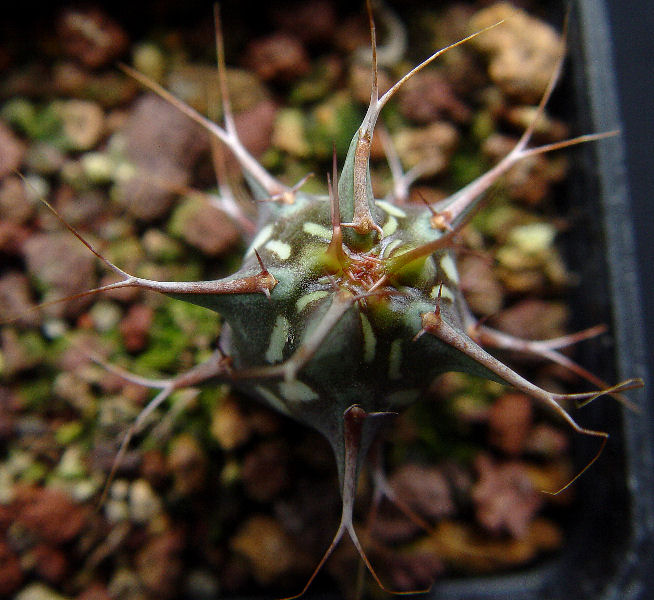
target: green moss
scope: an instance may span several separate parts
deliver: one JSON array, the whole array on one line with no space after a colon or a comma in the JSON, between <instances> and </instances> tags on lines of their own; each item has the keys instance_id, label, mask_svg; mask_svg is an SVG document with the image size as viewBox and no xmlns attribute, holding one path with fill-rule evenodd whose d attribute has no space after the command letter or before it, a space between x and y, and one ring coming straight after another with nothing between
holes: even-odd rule
<instances>
[{"instance_id":1,"label":"green moss","mask_svg":"<svg viewBox=\"0 0 654 600\"><path fill-rule=\"evenodd\" d=\"M315 107L310 116L307 126L307 139L311 141L313 154L317 157L325 159L331 157L335 145L338 157L344 159L347 153L353 135L358 129L363 117L361 109L346 92L339 92L330 97L327 101Z\"/></svg>"},{"instance_id":2,"label":"green moss","mask_svg":"<svg viewBox=\"0 0 654 600\"><path fill-rule=\"evenodd\" d=\"M471 130L472 135L476 141L482 142L489 138L495 131L495 119L489 110L484 110L475 114Z\"/></svg>"},{"instance_id":3,"label":"green moss","mask_svg":"<svg viewBox=\"0 0 654 600\"><path fill-rule=\"evenodd\" d=\"M42 107L38 107L27 99L17 98L6 103L0 112L0 116L21 132L31 139L47 141L60 148L66 149L65 138L63 131L63 123L54 106L50 104Z\"/></svg>"},{"instance_id":4,"label":"green moss","mask_svg":"<svg viewBox=\"0 0 654 600\"><path fill-rule=\"evenodd\" d=\"M462 151L457 153L452 157L450 165L450 178L452 188L457 190L462 188L469 183L484 173L486 169L484 163L480 159L478 153L471 151Z\"/></svg>"},{"instance_id":5,"label":"green moss","mask_svg":"<svg viewBox=\"0 0 654 600\"><path fill-rule=\"evenodd\" d=\"M55 440L62 446L67 446L73 442L81 438L84 432L84 427L81 421L72 421L61 424L55 431Z\"/></svg>"},{"instance_id":6,"label":"green moss","mask_svg":"<svg viewBox=\"0 0 654 600\"><path fill-rule=\"evenodd\" d=\"M43 481L50 471L49 467L40 462L34 461L22 472L20 478L23 483L37 483Z\"/></svg>"},{"instance_id":7,"label":"green moss","mask_svg":"<svg viewBox=\"0 0 654 600\"><path fill-rule=\"evenodd\" d=\"M156 313L150 331L150 346L135 359L135 372L156 376L163 372L177 372L181 365L180 358L195 345L207 347L216 337L220 328L218 320L214 314L200 307L191 304L170 300L163 305Z\"/></svg>"},{"instance_id":8,"label":"green moss","mask_svg":"<svg viewBox=\"0 0 654 600\"><path fill-rule=\"evenodd\" d=\"M131 265L138 265L144 258L144 251L139 239L133 236L114 240L104 253L108 260L124 269L129 270Z\"/></svg>"},{"instance_id":9,"label":"green moss","mask_svg":"<svg viewBox=\"0 0 654 600\"><path fill-rule=\"evenodd\" d=\"M18 387L18 393L23 402L26 410L38 412L46 409L50 403L52 396L51 386L52 382L48 379L44 378L40 378L22 382Z\"/></svg>"},{"instance_id":10,"label":"green moss","mask_svg":"<svg viewBox=\"0 0 654 600\"><path fill-rule=\"evenodd\" d=\"M142 240L147 255L154 260L165 264L174 263L183 259L184 251L181 244L176 240L162 232L156 229L150 229L144 233Z\"/></svg>"},{"instance_id":11,"label":"green moss","mask_svg":"<svg viewBox=\"0 0 654 600\"><path fill-rule=\"evenodd\" d=\"M205 199L195 195L189 195L177 204L168 222L167 227L168 233L179 238L183 238L184 231L186 230L188 222L194 218L199 213L201 214L206 209L207 203Z\"/></svg>"},{"instance_id":12,"label":"green moss","mask_svg":"<svg viewBox=\"0 0 654 600\"><path fill-rule=\"evenodd\" d=\"M188 336L193 337L200 333L214 340L220 330L219 321L216 317L215 313L208 311L204 308L190 303L176 301L171 303L166 307L174 323L184 331Z\"/></svg>"},{"instance_id":13,"label":"green moss","mask_svg":"<svg viewBox=\"0 0 654 600\"><path fill-rule=\"evenodd\" d=\"M326 59L321 61L317 61L308 75L300 80L290 91L288 98L291 104L301 104L318 101L326 96L335 85L338 74L338 70L334 68Z\"/></svg>"}]
</instances>

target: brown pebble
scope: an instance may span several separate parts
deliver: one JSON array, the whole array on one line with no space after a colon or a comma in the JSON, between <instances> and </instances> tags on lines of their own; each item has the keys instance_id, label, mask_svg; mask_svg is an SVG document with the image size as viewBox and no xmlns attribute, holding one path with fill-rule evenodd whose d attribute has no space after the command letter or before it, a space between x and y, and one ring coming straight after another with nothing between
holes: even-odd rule
<instances>
[{"instance_id":1,"label":"brown pebble","mask_svg":"<svg viewBox=\"0 0 654 600\"><path fill-rule=\"evenodd\" d=\"M264 99L251 108L239 113L234 116L235 125L240 138L244 146L255 156L259 156L270 147L271 139L275 120L277 112L277 107L273 101L268 99Z\"/></svg>"},{"instance_id":2,"label":"brown pebble","mask_svg":"<svg viewBox=\"0 0 654 600\"><path fill-rule=\"evenodd\" d=\"M460 570L486 573L517 566L533 560L539 552L556 550L561 545L562 539L560 528L548 521L539 517L529 524L524 538L518 539L504 537L490 538L480 535L478 530L472 524L445 520L438 525L432 536L421 542L417 547L429 549L454 568Z\"/></svg>"},{"instance_id":3,"label":"brown pebble","mask_svg":"<svg viewBox=\"0 0 654 600\"><path fill-rule=\"evenodd\" d=\"M27 228L8 221L4 221L0 220L0 251L1 251L9 255L18 255L22 250L26 241L29 240L30 232Z\"/></svg>"},{"instance_id":4,"label":"brown pebble","mask_svg":"<svg viewBox=\"0 0 654 600\"><path fill-rule=\"evenodd\" d=\"M392 589L409 592L415 590L421 590L428 589L444 568L444 564L439 556L433 552L412 548L410 550L392 554L386 562L389 576L392 583Z\"/></svg>"},{"instance_id":5,"label":"brown pebble","mask_svg":"<svg viewBox=\"0 0 654 600\"><path fill-rule=\"evenodd\" d=\"M525 451L549 458L561 455L567 451L569 447L569 439L567 435L559 429L545 423L541 423L534 426L529 433L525 445Z\"/></svg>"},{"instance_id":6,"label":"brown pebble","mask_svg":"<svg viewBox=\"0 0 654 600\"><path fill-rule=\"evenodd\" d=\"M75 294L94 287L95 279L95 264L96 258L67 231L63 232L44 233L32 235L24 244L23 251L30 275L37 277L41 282L47 285L50 289L43 301ZM58 316L72 316L78 314L82 307L89 303L89 299L77 299L51 306L46 309L47 314Z\"/></svg>"},{"instance_id":7,"label":"brown pebble","mask_svg":"<svg viewBox=\"0 0 654 600\"><path fill-rule=\"evenodd\" d=\"M508 334L527 339L546 339L565 334L564 326L568 316L568 311L564 304L536 299L528 299L517 303L511 307L504 310L491 320L493 325Z\"/></svg>"},{"instance_id":8,"label":"brown pebble","mask_svg":"<svg viewBox=\"0 0 654 600\"><path fill-rule=\"evenodd\" d=\"M17 175L11 175L4 178L0 183L0 219L8 221L18 225L23 225L32 217L35 211L34 206L29 200L26 190L26 185Z\"/></svg>"},{"instance_id":9,"label":"brown pebble","mask_svg":"<svg viewBox=\"0 0 654 600\"><path fill-rule=\"evenodd\" d=\"M94 7L90 8L67 8L59 17L56 24L60 42L68 54L74 57L88 67L95 68L107 65L123 54L127 48L129 41L125 32L118 24L99 8Z\"/></svg>"},{"instance_id":10,"label":"brown pebble","mask_svg":"<svg viewBox=\"0 0 654 600\"><path fill-rule=\"evenodd\" d=\"M489 442L508 455L513 456L519 455L524 449L527 438L530 432L532 417L532 402L526 395L518 393L508 393L495 400L489 412Z\"/></svg>"},{"instance_id":11,"label":"brown pebble","mask_svg":"<svg viewBox=\"0 0 654 600\"><path fill-rule=\"evenodd\" d=\"M535 18L508 2L497 2L475 14L469 23L470 31L478 31L503 20L502 26L488 31L472 40L471 44L490 56L489 73L494 82L507 94L517 97L526 102L537 102L544 90L559 58L561 50L561 40L559 35L550 25Z\"/></svg>"},{"instance_id":12,"label":"brown pebble","mask_svg":"<svg viewBox=\"0 0 654 600\"><path fill-rule=\"evenodd\" d=\"M254 40L249 44L245 52L244 65L254 71L263 81L272 81L289 82L307 73L310 68L309 58L303 45L298 38L287 33L277 33Z\"/></svg>"},{"instance_id":13,"label":"brown pebble","mask_svg":"<svg viewBox=\"0 0 654 600\"><path fill-rule=\"evenodd\" d=\"M218 442L223 450L228 451L232 450L244 444L250 437L252 433L251 426L247 417L236 401L227 399L219 405L213 414L210 429L213 436Z\"/></svg>"},{"instance_id":14,"label":"brown pebble","mask_svg":"<svg viewBox=\"0 0 654 600\"><path fill-rule=\"evenodd\" d=\"M260 502L268 502L275 498L285 487L288 482L288 465L289 455L287 446L279 441L270 441L262 443L245 457L242 472L243 483L249 497Z\"/></svg>"},{"instance_id":15,"label":"brown pebble","mask_svg":"<svg viewBox=\"0 0 654 600\"><path fill-rule=\"evenodd\" d=\"M157 449L143 451L140 469L141 476L151 484L155 488L161 485L165 480L168 474L166 464L166 459L161 450Z\"/></svg>"},{"instance_id":16,"label":"brown pebble","mask_svg":"<svg viewBox=\"0 0 654 600\"><path fill-rule=\"evenodd\" d=\"M211 204L204 198L191 196L176 209L171 221L175 233L179 233L187 242L209 256L215 256L220 255L234 248L240 239L240 232L231 219L222 211Z\"/></svg>"},{"instance_id":17,"label":"brown pebble","mask_svg":"<svg viewBox=\"0 0 654 600\"><path fill-rule=\"evenodd\" d=\"M58 544L69 542L79 534L87 521L87 510L82 507L75 505L68 495L59 490L36 487L28 487L24 486L16 488L16 496L14 501L17 508L17 521L45 543Z\"/></svg>"},{"instance_id":18,"label":"brown pebble","mask_svg":"<svg viewBox=\"0 0 654 600\"><path fill-rule=\"evenodd\" d=\"M46 544L39 544L30 551L35 562L34 569L39 576L49 583L54 584L62 582L66 575L68 570L68 562L65 552Z\"/></svg>"},{"instance_id":19,"label":"brown pebble","mask_svg":"<svg viewBox=\"0 0 654 600\"><path fill-rule=\"evenodd\" d=\"M147 541L139 551L136 558L136 562L138 574L145 587L151 592L153 596L162 600L176 597L177 582L182 572L182 562L180 554L184 544L184 539L180 532L168 531Z\"/></svg>"},{"instance_id":20,"label":"brown pebble","mask_svg":"<svg viewBox=\"0 0 654 600\"><path fill-rule=\"evenodd\" d=\"M452 514L455 509L448 481L439 469L432 467L409 463L398 468L392 475L389 482L400 499L421 515L436 519Z\"/></svg>"},{"instance_id":21,"label":"brown pebble","mask_svg":"<svg viewBox=\"0 0 654 600\"><path fill-rule=\"evenodd\" d=\"M504 295L502 287L495 276L490 261L483 257L475 255L467 255L459 258L457 265L460 277L461 287L469 307L476 315L483 316L493 315L500 311L504 302Z\"/></svg>"},{"instance_id":22,"label":"brown pebble","mask_svg":"<svg viewBox=\"0 0 654 600\"><path fill-rule=\"evenodd\" d=\"M3 364L3 375L9 379L14 375L22 371L28 370L38 364L42 357L30 351L19 335L15 328L5 327L0 332L0 350L2 354Z\"/></svg>"},{"instance_id":23,"label":"brown pebble","mask_svg":"<svg viewBox=\"0 0 654 600\"><path fill-rule=\"evenodd\" d=\"M495 462L487 454L480 454L475 461L475 467L479 475L479 479L472 489L472 497L475 507L476 518L483 527L495 534L506 532L516 539L524 538L529 530L529 524L543 504L544 499L541 493L535 489L525 465L517 461L503 462Z\"/></svg>"},{"instance_id":24,"label":"brown pebble","mask_svg":"<svg viewBox=\"0 0 654 600\"><path fill-rule=\"evenodd\" d=\"M152 324L154 313L153 309L149 306L144 304L137 304L131 306L127 314L120 324L120 331L127 351L132 352L136 352L144 349L148 341L149 331Z\"/></svg>"},{"instance_id":25,"label":"brown pebble","mask_svg":"<svg viewBox=\"0 0 654 600\"><path fill-rule=\"evenodd\" d=\"M4 122L0 121L0 179L16 170L20 167L26 148L25 144L14 134Z\"/></svg>"},{"instance_id":26,"label":"brown pebble","mask_svg":"<svg viewBox=\"0 0 654 600\"><path fill-rule=\"evenodd\" d=\"M203 488L206 482L206 477L207 459L197 440L196 440L189 434L180 434L173 440L168 458L168 465L174 475L175 481L175 487L178 492L183 495L191 494L198 491Z\"/></svg>"},{"instance_id":27,"label":"brown pebble","mask_svg":"<svg viewBox=\"0 0 654 600\"><path fill-rule=\"evenodd\" d=\"M393 138L398 154L408 169L420 165L425 175L436 175L446 168L449 162L449 158L457 145L459 138L458 130L449 123L437 121L428 126L421 128L404 128L398 131Z\"/></svg>"},{"instance_id":28,"label":"brown pebble","mask_svg":"<svg viewBox=\"0 0 654 600\"><path fill-rule=\"evenodd\" d=\"M412 120L419 123L427 123L445 117L450 117L455 121L461 123L466 122L470 117L471 111L462 101L458 99L450 83L439 73L432 71L418 73L406 83L400 91L399 102L399 108L403 115Z\"/></svg>"},{"instance_id":29,"label":"brown pebble","mask_svg":"<svg viewBox=\"0 0 654 600\"><path fill-rule=\"evenodd\" d=\"M292 569L295 562L295 550L286 533L272 517L261 515L254 515L245 522L231 540L230 544L234 551L242 555L249 561L258 582L263 585L268 585L280 576Z\"/></svg>"},{"instance_id":30,"label":"brown pebble","mask_svg":"<svg viewBox=\"0 0 654 600\"><path fill-rule=\"evenodd\" d=\"M104 113L99 104L91 101L71 99L66 101L58 102L54 105L61 120L63 132L73 150L88 150L96 146L104 133Z\"/></svg>"},{"instance_id":31,"label":"brown pebble","mask_svg":"<svg viewBox=\"0 0 654 600\"><path fill-rule=\"evenodd\" d=\"M87 586L76 598L76 600L113 600L113 597L109 593L109 592L104 584L98 582L94 582Z\"/></svg>"},{"instance_id":32,"label":"brown pebble","mask_svg":"<svg viewBox=\"0 0 654 600\"><path fill-rule=\"evenodd\" d=\"M337 25L336 11L333 3L328 0L303 0L289 5L284 4L277 7L274 15L278 25L287 32L305 42L322 42L331 40Z\"/></svg>"},{"instance_id":33,"label":"brown pebble","mask_svg":"<svg viewBox=\"0 0 654 600\"><path fill-rule=\"evenodd\" d=\"M19 316L18 323L27 326L36 326L40 321L40 317L37 311L32 310L35 306L31 298L30 287L29 281L24 274L16 272L9 272L0 277L0 321L12 319Z\"/></svg>"},{"instance_id":34,"label":"brown pebble","mask_svg":"<svg viewBox=\"0 0 654 600\"><path fill-rule=\"evenodd\" d=\"M193 122L166 101L153 94L146 94L137 101L122 133L126 140L127 155L136 169L136 176L120 185L117 191L117 199L124 204L131 214L147 222L160 217L167 212L172 202L173 196L170 190L181 188L189 183L192 168L201 154L208 148L208 137L199 125Z\"/></svg>"},{"instance_id":35,"label":"brown pebble","mask_svg":"<svg viewBox=\"0 0 654 600\"><path fill-rule=\"evenodd\" d=\"M21 567L20 560L4 541L0 540L0 597L9 597L20 588L23 580L23 573Z\"/></svg>"}]
</instances>

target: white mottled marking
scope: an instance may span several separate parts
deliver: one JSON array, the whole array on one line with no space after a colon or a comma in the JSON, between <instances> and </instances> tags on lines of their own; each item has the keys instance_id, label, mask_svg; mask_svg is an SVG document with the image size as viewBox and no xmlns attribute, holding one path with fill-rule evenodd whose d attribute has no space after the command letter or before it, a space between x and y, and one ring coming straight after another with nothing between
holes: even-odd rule
<instances>
[{"instance_id":1,"label":"white mottled marking","mask_svg":"<svg viewBox=\"0 0 654 600\"><path fill-rule=\"evenodd\" d=\"M271 333L269 345L265 354L265 358L270 363L280 362L283 358L283 350L288 338L289 330L289 322L283 315L279 315L276 320Z\"/></svg>"},{"instance_id":2,"label":"white mottled marking","mask_svg":"<svg viewBox=\"0 0 654 600\"><path fill-rule=\"evenodd\" d=\"M274 239L267 242L264 247L277 255L280 259L285 260L289 258L291 254L291 247L288 243L278 240Z\"/></svg>"},{"instance_id":3,"label":"white mottled marking","mask_svg":"<svg viewBox=\"0 0 654 600\"><path fill-rule=\"evenodd\" d=\"M399 239L395 239L387 245L384 249L382 256L385 257L389 257L395 249L399 247L403 242Z\"/></svg>"},{"instance_id":4,"label":"white mottled marking","mask_svg":"<svg viewBox=\"0 0 654 600\"><path fill-rule=\"evenodd\" d=\"M401 351L402 339L400 338L394 340L391 344L389 352L389 366L388 375L390 380L396 380L401 378L401 359L402 361Z\"/></svg>"},{"instance_id":5,"label":"white mottled marking","mask_svg":"<svg viewBox=\"0 0 654 600\"><path fill-rule=\"evenodd\" d=\"M361 312L360 314L362 326L364 349L364 362L369 363L374 360L376 345L376 338L370 323L366 315Z\"/></svg>"},{"instance_id":6,"label":"white mottled marking","mask_svg":"<svg viewBox=\"0 0 654 600\"><path fill-rule=\"evenodd\" d=\"M392 235L397 229L398 225L398 221L393 215L389 216L387 221L382 228L383 235L388 236Z\"/></svg>"},{"instance_id":7,"label":"white mottled marking","mask_svg":"<svg viewBox=\"0 0 654 600\"><path fill-rule=\"evenodd\" d=\"M438 298L440 293L441 299L445 299L454 302L455 298L454 294L450 288L445 285L438 285L433 287L430 293L430 298Z\"/></svg>"},{"instance_id":8,"label":"white mottled marking","mask_svg":"<svg viewBox=\"0 0 654 600\"><path fill-rule=\"evenodd\" d=\"M268 224L260 230L252 242L245 255L247 256L253 253L255 249L257 249L266 242L268 241L272 234L273 230L273 224Z\"/></svg>"},{"instance_id":9,"label":"white mottled marking","mask_svg":"<svg viewBox=\"0 0 654 600\"><path fill-rule=\"evenodd\" d=\"M445 253L440 261L440 265L445 274L452 283L459 284L459 278L458 271L454 262L450 254Z\"/></svg>"},{"instance_id":10,"label":"white mottled marking","mask_svg":"<svg viewBox=\"0 0 654 600\"><path fill-rule=\"evenodd\" d=\"M401 218L405 218L407 215L403 210L389 202L382 200L376 200L375 203L376 205L390 215Z\"/></svg>"},{"instance_id":11,"label":"white mottled marking","mask_svg":"<svg viewBox=\"0 0 654 600\"><path fill-rule=\"evenodd\" d=\"M328 295L328 292L324 290L317 290L306 294L300 297L296 302L296 310L298 314L310 303L318 300L323 298Z\"/></svg>"},{"instance_id":12,"label":"white mottled marking","mask_svg":"<svg viewBox=\"0 0 654 600\"><path fill-rule=\"evenodd\" d=\"M311 222L305 222L303 225L303 231L308 234L325 240L330 241L332 237L332 230L329 228L319 224Z\"/></svg>"},{"instance_id":13,"label":"white mottled marking","mask_svg":"<svg viewBox=\"0 0 654 600\"><path fill-rule=\"evenodd\" d=\"M298 380L291 380L293 381L283 382L279 384L280 392L285 399L289 401L300 401L305 402L317 399L319 395L311 389L308 385Z\"/></svg>"},{"instance_id":14,"label":"white mottled marking","mask_svg":"<svg viewBox=\"0 0 654 600\"><path fill-rule=\"evenodd\" d=\"M255 391L269 403L273 407L283 413L288 415L288 410L286 406L283 401L272 392L262 386L255 386Z\"/></svg>"}]
</instances>

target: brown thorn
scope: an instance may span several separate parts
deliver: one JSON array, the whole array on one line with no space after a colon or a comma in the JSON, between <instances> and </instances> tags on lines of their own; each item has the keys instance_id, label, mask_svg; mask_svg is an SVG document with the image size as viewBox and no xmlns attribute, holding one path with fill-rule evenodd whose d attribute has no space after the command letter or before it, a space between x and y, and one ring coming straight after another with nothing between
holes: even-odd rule
<instances>
[{"instance_id":1,"label":"brown thorn","mask_svg":"<svg viewBox=\"0 0 654 600\"><path fill-rule=\"evenodd\" d=\"M442 321L440 305L443 284L442 281L439 285L439 290L435 307L433 311L421 314L422 324L422 329L411 340L415 341L425 333L434 333L438 330Z\"/></svg>"},{"instance_id":2,"label":"brown thorn","mask_svg":"<svg viewBox=\"0 0 654 600\"><path fill-rule=\"evenodd\" d=\"M228 89L226 73L226 63L222 30L222 25L220 15L220 7L218 3L214 3L214 23L216 50L221 101L223 109L223 119L227 133L234 134L236 132Z\"/></svg>"},{"instance_id":3,"label":"brown thorn","mask_svg":"<svg viewBox=\"0 0 654 600\"><path fill-rule=\"evenodd\" d=\"M284 204L294 204L296 195L299 190L307 181L315 176L315 173L310 172L299 180L299 181L290 188L278 193L274 194L268 198L260 201L269 202L280 202Z\"/></svg>"},{"instance_id":4,"label":"brown thorn","mask_svg":"<svg viewBox=\"0 0 654 600\"><path fill-rule=\"evenodd\" d=\"M308 590L318 574L324 565L330 557L346 531L346 527L342 524L341 524L330 545L325 552L303 588L299 593L284 598L281 600L295 600L303 596Z\"/></svg>"},{"instance_id":5,"label":"brown thorn","mask_svg":"<svg viewBox=\"0 0 654 600\"><path fill-rule=\"evenodd\" d=\"M340 269L345 269L348 262L348 258L345 253L343 247L343 239L340 218L340 204L338 188L338 170L336 148L333 143L332 164L332 172L331 179L327 173L328 189L330 203L330 207L332 230L332 237L326 252L327 256L334 260Z\"/></svg>"},{"instance_id":6,"label":"brown thorn","mask_svg":"<svg viewBox=\"0 0 654 600\"><path fill-rule=\"evenodd\" d=\"M570 487L575 482L598 460L604 449L609 439L609 433L591 430L580 429L580 433L597 437L602 437L603 439L599 449L593 457L583 468L583 469L564 485L556 491L541 490L541 493L553 496L558 495Z\"/></svg>"},{"instance_id":7,"label":"brown thorn","mask_svg":"<svg viewBox=\"0 0 654 600\"><path fill-rule=\"evenodd\" d=\"M111 485L126 453L130 442L134 435L140 431L146 420L153 412L157 408L166 400L175 389L174 381L171 384L161 389L159 393L151 400L139 414L136 419L128 429L122 441L118 452L113 462L112 468L107 479L100 498L96 506L96 510L100 510L106 499Z\"/></svg>"},{"instance_id":8,"label":"brown thorn","mask_svg":"<svg viewBox=\"0 0 654 600\"><path fill-rule=\"evenodd\" d=\"M219 126L176 97L155 81L131 67L123 63L118 63L118 68L164 100L202 127L207 132L221 140L237 158L243 170L250 174L267 193L273 195L287 191L287 187L283 185L268 173L252 156L243 145L235 131L229 131Z\"/></svg>"},{"instance_id":9,"label":"brown thorn","mask_svg":"<svg viewBox=\"0 0 654 600\"><path fill-rule=\"evenodd\" d=\"M382 275L368 290L368 292L372 292L378 289L381 285L387 281L388 277L387 275Z\"/></svg>"},{"instance_id":10,"label":"brown thorn","mask_svg":"<svg viewBox=\"0 0 654 600\"><path fill-rule=\"evenodd\" d=\"M369 23L369 27L371 38L372 62L371 60L372 71L371 102L377 102L378 98L378 75L377 54L376 33L376 29L372 7L370 0L366 0L366 6Z\"/></svg>"},{"instance_id":11,"label":"brown thorn","mask_svg":"<svg viewBox=\"0 0 654 600\"><path fill-rule=\"evenodd\" d=\"M387 91L384 94L379 100L377 110L379 112L388 101L398 90L405 83L441 55L454 48L464 44L482 34L502 24L505 20L501 20L457 41L439 50L431 55L426 59L408 72Z\"/></svg>"},{"instance_id":12,"label":"brown thorn","mask_svg":"<svg viewBox=\"0 0 654 600\"><path fill-rule=\"evenodd\" d=\"M417 194L422 202L423 202L433 216L437 216L438 214L437 212L431 205L425 197L420 190L417 190Z\"/></svg>"},{"instance_id":13,"label":"brown thorn","mask_svg":"<svg viewBox=\"0 0 654 600\"><path fill-rule=\"evenodd\" d=\"M616 136L620 134L620 130L613 130L594 134L586 134L565 140L522 150L519 154L520 158L525 158L533 155L542 154L589 142L596 141Z\"/></svg>"},{"instance_id":14,"label":"brown thorn","mask_svg":"<svg viewBox=\"0 0 654 600\"><path fill-rule=\"evenodd\" d=\"M164 389L174 384L171 379L155 379L143 377L130 372L118 366L108 362L91 350L73 342L73 345L79 350L86 354L88 358L109 372L119 377L128 383L132 383L144 387L152 389Z\"/></svg>"},{"instance_id":15,"label":"brown thorn","mask_svg":"<svg viewBox=\"0 0 654 600\"><path fill-rule=\"evenodd\" d=\"M589 404L598 398L605 395L609 395L626 391L633 389L638 389L644 387L644 381L640 378L630 378L613 386L594 392L590 392L574 394L568 394L558 395L559 399L570 399L575 401L577 407L581 408Z\"/></svg>"},{"instance_id":16,"label":"brown thorn","mask_svg":"<svg viewBox=\"0 0 654 600\"><path fill-rule=\"evenodd\" d=\"M98 258L107 266L112 270L126 279L133 277L112 263L98 252L73 226L69 224L51 203L35 190L24 176L18 171L14 169L14 172L23 182L26 186L30 187L42 204L46 206L63 225L83 244Z\"/></svg>"},{"instance_id":17,"label":"brown thorn","mask_svg":"<svg viewBox=\"0 0 654 600\"><path fill-rule=\"evenodd\" d=\"M20 314L6 319L0 319L0 325L9 325L18 321L28 314L41 310L45 308L65 302L74 300L88 296L94 295L102 292L125 287L138 287L138 285L127 281L120 281L86 291L40 303L27 309Z\"/></svg>"},{"instance_id":18,"label":"brown thorn","mask_svg":"<svg viewBox=\"0 0 654 600\"><path fill-rule=\"evenodd\" d=\"M265 277L272 277L273 280L275 280L275 286L276 284L276 280L269 272L265 266L261 257L257 249L255 247L254 252L261 268L260 276L261 274ZM271 288L264 286L261 290L269 301L271 298Z\"/></svg>"},{"instance_id":19,"label":"brown thorn","mask_svg":"<svg viewBox=\"0 0 654 600\"><path fill-rule=\"evenodd\" d=\"M437 229L443 231L453 232L453 229L450 223L451 217L447 211L439 212L434 209L421 192L417 189L417 193L419 197L431 213L430 223L433 229Z\"/></svg>"},{"instance_id":20,"label":"brown thorn","mask_svg":"<svg viewBox=\"0 0 654 600\"><path fill-rule=\"evenodd\" d=\"M259 253L257 249L255 247L254 252L261 268L261 273L266 274L268 274L268 270L267 270Z\"/></svg>"},{"instance_id":21,"label":"brown thorn","mask_svg":"<svg viewBox=\"0 0 654 600\"><path fill-rule=\"evenodd\" d=\"M454 227L447 228L443 235L435 240L426 243L411 250L395 256L389 259L387 262L386 272L391 273L400 269L414 261L421 258L425 258L434 252L441 249L454 247L453 239L481 208L493 198L493 194L486 194L482 201L478 202ZM440 213L443 214L449 214L449 209ZM448 222L452 221L448 215Z\"/></svg>"},{"instance_id":22,"label":"brown thorn","mask_svg":"<svg viewBox=\"0 0 654 600\"><path fill-rule=\"evenodd\" d=\"M312 172L310 172L299 180L297 183L292 186L291 191L296 192L310 179L311 179L316 175Z\"/></svg>"},{"instance_id":23,"label":"brown thorn","mask_svg":"<svg viewBox=\"0 0 654 600\"><path fill-rule=\"evenodd\" d=\"M353 527L348 527L347 529L351 539L367 569L379 587L386 593L399 596L418 594L423 594L427 593L431 590L433 583L426 588L417 590L411 590L403 591L390 589L385 586L377 574L364 551L362 546L355 532Z\"/></svg>"},{"instance_id":24,"label":"brown thorn","mask_svg":"<svg viewBox=\"0 0 654 600\"><path fill-rule=\"evenodd\" d=\"M383 455L381 441L378 437L369 453L369 462L372 473L373 485L373 497L365 528L365 536L368 541L371 537L372 526L377 516L381 502L384 497L409 519L414 524L429 533L433 533L434 529L431 525L413 510L410 505L399 497L395 490L390 484L386 476L383 464Z\"/></svg>"},{"instance_id":25,"label":"brown thorn","mask_svg":"<svg viewBox=\"0 0 654 600\"><path fill-rule=\"evenodd\" d=\"M611 387L599 391L576 394L559 394L548 392L525 379L485 351L469 338L466 338L439 317L436 319L432 317L430 323L428 318L435 313L424 313L423 318L423 328L429 333L458 350L462 352L500 377L504 382L542 402L557 414L575 431L581 434L605 438L600 453L609 437L607 432L592 430L581 427L561 405L560 401L571 400L584 400L588 403L600 396L643 386L643 381L639 379L630 379ZM575 481L598 458L599 452L589 464L568 485Z\"/></svg>"},{"instance_id":26,"label":"brown thorn","mask_svg":"<svg viewBox=\"0 0 654 600\"><path fill-rule=\"evenodd\" d=\"M370 233L370 231L375 230L379 235L381 240L383 237L383 229L376 223L372 219L368 220L364 220L357 222L340 223L342 227L350 228L354 229L360 234Z\"/></svg>"},{"instance_id":27,"label":"brown thorn","mask_svg":"<svg viewBox=\"0 0 654 600\"><path fill-rule=\"evenodd\" d=\"M219 340L216 343L216 350L221 358L221 364L224 365L225 370L228 375L232 375L234 371L233 366L233 361L232 357L227 354L222 348Z\"/></svg>"},{"instance_id":28,"label":"brown thorn","mask_svg":"<svg viewBox=\"0 0 654 600\"><path fill-rule=\"evenodd\" d=\"M578 332L544 340L525 340L483 325L480 321L468 327L468 334L478 342L486 346L533 355L553 362L562 366L571 372L604 390L610 389L609 385L598 377L568 357L559 350L587 339L600 335L606 331L607 327L602 323ZM619 393L609 393L612 397L634 412L639 412L640 408ZM578 408L584 405L577 403Z\"/></svg>"},{"instance_id":29,"label":"brown thorn","mask_svg":"<svg viewBox=\"0 0 654 600\"><path fill-rule=\"evenodd\" d=\"M423 327L423 328L420 329L412 339L412 340L410 341L415 342L426 333L427 333L427 329Z\"/></svg>"}]
</instances>

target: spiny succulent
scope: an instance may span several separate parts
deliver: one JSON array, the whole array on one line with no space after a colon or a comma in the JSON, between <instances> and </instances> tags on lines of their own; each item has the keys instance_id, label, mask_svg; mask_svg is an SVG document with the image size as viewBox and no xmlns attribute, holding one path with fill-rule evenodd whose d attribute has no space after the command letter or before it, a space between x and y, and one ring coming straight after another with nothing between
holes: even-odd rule
<instances>
[{"instance_id":1,"label":"spiny succulent","mask_svg":"<svg viewBox=\"0 0 654 600\"><path fill-rule=\"evenodd\" d=\"M304 191L305 177L292 187L283 183L262 167L240 141L230 106L221 29L216 12L219 77L223 112L223 126L212 122L143 75L126 66L122 69L198 123L237 159L258 206L256 222L233 200L225 187L221 207L252 234L241 265L232 275L217 280L185 282L159 281L130 274L112 262L68 224L67 228L119 277L117 281L91 290L89 294L129 287L150 290L215 311L224 321L218 342L209 359L186 372L165 380L144 379L119 371L126 378L160 391L135 420L124 440L115 465L119 464L130 440L152 414L175 390L200 384L228 383L284 414L321 432L332 446L338 469L342 500L341 522L327 551L299 596L304 592L345 533L350 537L369 570L382 587L353 528L353 510L359 468L381 427L398 411L420 399L436 377L450 371L461 371L512 386L543 404L579 433L606 440L608 434L579 426L562 405L571 400L584 404L604 394L617 394L641 383L634 379L609 387L558 352L561 348L597 333L597 329L546 341L524 341L479 323L464 301L453 253L457 237L476 212L495 183L517 163L530 157L613 134L599 133L535 147L528 145L561 71L564 49L531 120L514 148L490 170L444 200L424 205L408 202L408 191L420 169L403 174L391 157L395 177L393 191L384 199L374 198L370 172L371 147L382 109L405 83L448 50L503 24L497 23L439 51L407 73L383 94L379 92L375 30L371 8L368 4L372 43L370 103L364 119L353 135L345 160L339 169L335 152L326 196ZM599 389L581 394L553 393L534 385L482 347L520 351L547 358L582 374Z\"/></svg>"}]
</instances>

